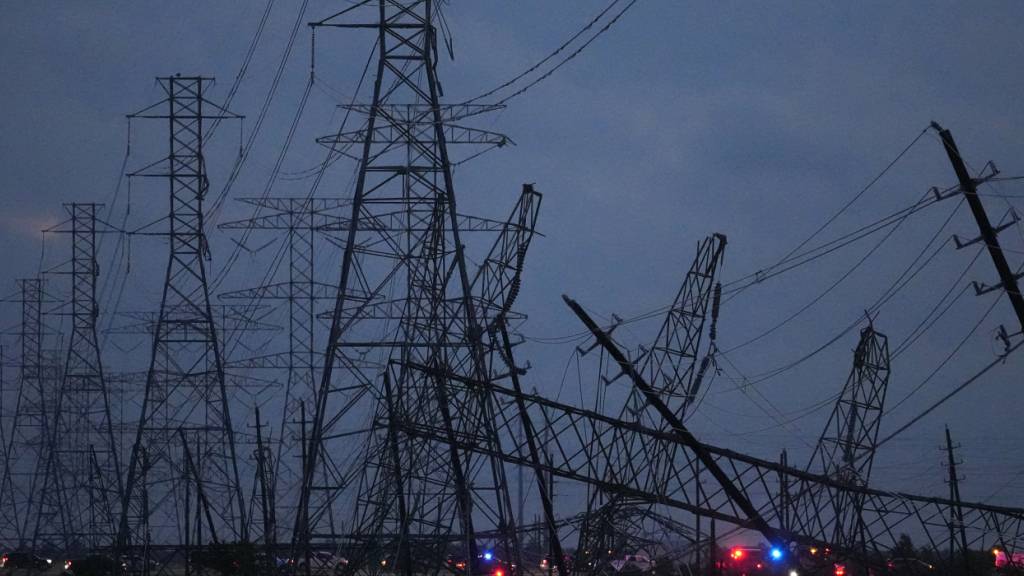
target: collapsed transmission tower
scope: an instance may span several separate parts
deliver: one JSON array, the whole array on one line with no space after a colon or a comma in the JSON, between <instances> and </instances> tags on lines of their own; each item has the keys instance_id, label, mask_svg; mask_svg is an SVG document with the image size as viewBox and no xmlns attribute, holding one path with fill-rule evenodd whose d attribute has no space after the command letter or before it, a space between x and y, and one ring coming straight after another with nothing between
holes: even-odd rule
<instances>
[{"instance_id":1,"label":"collapsed transmission tower","mask_svg":"<svg viewBox=\"0 0 1024 576\"><path fill-rule=\"evenodd\" d=\"M949 522L954 506L960 509L967 545L976 550L998 545L1008 556L1024 546L1024 510L979 503L953 502L948 499L882 490L838 481L823 474L810 472L700 442L657 393L626 354L578 303L565 296L566 302L628 379L647 398L648 409L668 424L664 430L531 394L524 394L518 384L512 388L493 381L451 380L455 390L488 390L496 401L495 423L501 443L493 447L475 437L460 437L454 442L458 448L500 459L509 464L530 466L555 476L651 504L657 504L759 532L772 545L832 546L833 558L861 557L860 550L848 550L833 543L836 525L845 519L835 514L835 502L862 499L860 524L868 547L882 558L896 547L900 532L921 533L936 551L949 546ZM633 472L610 480L603 470L595 467L591 453L583 444L591 444L602 455L630 454ZM408 418L393 425L410 436L448 443L442 429ZM515 433L527 419L535 435L549 438L546 459L538 464L528 442L517 441ZM699 474L711 478L701 490ZM787 497L780 497L779 487L785 485ZM668 466L669 474L654 473Z\"/></svg>"},{"instance_id":2,"label":"collapsed transmission tower","mask_svg":"<svg viewBox=\"0 0 1024 576\"><path fill-rule=\"evenodd\" d=\"M723 261L726 238L723 234L715 234L706 238L698 245L697 254L672 305L667 314L653 346L644 358L641 369L661 397L670 403L679 419L684 419L688 408L695 402L714 359L717 334L717 322L721 296L721 285L716 280L719 269ZM643 401L640 394L633 392L631 400L634 409L638 410ZM702 343L706 327L710 343L702 355Z\"/></svg>"},{"instance_id":3,"label":"collapsed transmission tower","mask_svg":"<svg viewBox=\"0 0 1024 576\"><path fill-rule=\"evenodd\" d=\"M116 510L122 495L122 480L117 447L115 443L108 393L99 350L96 325L98 314L96 291L98 268L96 257L96 204L65 204L70 216L70 230L56 230L72 235L71 281L71 329L62 379L57 391L45 458L40 464L44 466L33 548L44 547L70 551L85 551L112 544L116 531Z\"/></svg>"},{"instance_id":4,"label":"collapsed transmission tower","mask_svg":"<svg viewBox=\"0 0 1024 576\"><path fill-rule=\"evenodd\" d=\"M203 151L205 121L238 117L205 99L204 90L211 82L210 78L174 76L157 79L167 97L132 117L166 119L169 123L171 149L168 158L131 175L168 179L170 202L169 230L170 252L140 416L126 476L118 536L118 547L149 544L152 538L161 543L192 545L247 539L245 513L221 350L210 302L204 262L207 246L204 231L203 199L208 187ZM180 504L188 511L190 494L200 496L195 509L198 522L181 514Z\"/></svg>"},{"instance_id":5,"label":"collapsed transmission tower","mask_svg":"<svg viewBox=\"0 0 1024 576\"><path fill-rule=\"evenodd\" d=\"M300 556L318 543L333 540L330 506L347 496L352 521L348 534L355 549L347 570L399 570L404 573L441 571L448 556L461 557L468 573L476 573L483 546L494 546L492 555L517 563L518 548L505 469L497 459L456 448L456 438L472 437L489 446L497 445L490 395L474 391L454 393L453 379L491 380L518 370L503 343L525 253L532 235L540 196L528 186L509 221L494 223L457 214L449 145L502 145L505 137L457 125L457 120L499 107L486 105L442 106L437 71L436 3L429 0L362 2L314 26L375 30L377 37L377 63L372 103L351 108L367 115L364 128L322 141L333 148L359 148L357 179L345 233L344 253L309 441L295 529L295 545ZM476 275L467 267L463 231L494 230L500 234ZM426 440L404 433L396 424L409 418L438 430L445 441ZM366 439L355 450L357 434ZM360 422L360 412L372 416Z\"/></svg>"},{"instance_id":6,"label":"collapsed transmission tower","mask_svg":"<svg viewBox=\"0 0 1024 576\"><path fill-rule=\"evenodd\" d=\"M812 455L808 467L826 475L841 484L860 487L867 486L872 468L890 372L890 361L887 337L875 331L871 324L861 331L859 342L855 350L852 370ZM832 542L849 550L865 552L866 540L863 514L864 496L852 492L832 501L834 518Z\"/></svg>"},{"instance_id":7,"label":"collapsed transmission tower","mask_svg":"<svg viewBox=\"0 0 1024 576\"><path fill-rule=\"evenodd\" d=\"M699 243L695 257L652 345L638 362L640 369L659 395L680 419L684 418L688 409L695 401L714 359L721 288L716 278L723 259L726 240L725 235L713 234ZM652 505L634 502L620 494L595 491L588 502L588 513L580 532L576 564L593 572L613 572L612 563L622 559L620 555L649 547L643 534L653 529L683 528L681 524L663 516ZM620 416L624 421L638 421L663 429L668 426L660 421L651 421L645 408L647 402L640 390L632 389L621 409ZM632 454L617 454L608 459L592 446L594 463L604 467L609 481L614 482L619 475L630 474ZM667 460L672 454L666 453L651 459L662 469L654 475L665 475L669 469ZM688 528L675 534L693 540L693 531ZM701 344L706 331L710 342L706 347ZM599 386L599 394L603 393L604 386Z\"/></svg>"}]
</instances>

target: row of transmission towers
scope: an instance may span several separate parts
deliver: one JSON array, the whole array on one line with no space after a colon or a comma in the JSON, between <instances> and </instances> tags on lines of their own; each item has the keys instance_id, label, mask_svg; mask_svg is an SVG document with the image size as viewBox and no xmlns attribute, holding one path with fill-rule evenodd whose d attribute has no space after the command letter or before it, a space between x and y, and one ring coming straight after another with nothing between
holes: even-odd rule
<instances>
[{"instance_id":1,"label":"row of transmission towers","mask_svg":"<svg viewBox=\"0 0 1024 576\"><path fill-rule=\"evenodd\" d=\"M114 381L104 369L97 326L97 237L118 228L101 223L96 204L67 204L68 221L52 231L71 236L72 258L56 271L70 277L70 304L56 307L41 278L19 282L21 356L13 416L1 429L4 464L0 485L0 528L7 546L76 553L99 549L141 557L140 572L202 571L205 548L231 558L262 540L267 558L280 556L310 572L313 556L327 550L346 555L343 573L495 574L532 563L520 544L525 532L546 534L548 567L561 573L615 571L616 554L671 541L683 542L709 571L715 566L717 522L757 532L771 544L794 551L823 544L866 565L893 547L898 528L910 525L949 550L997 544L1011 551L1024 540L1024 510L961 502L952 455L949 499L876 491L869 483L891 369L887 340L869 321L854 352L853 367L808 466L797 469L698 441L686 424L717 371L717 324L726 238L718 233L704 239L651 345L627 353L612 336L617 325L601 326L572 298L565 301L595 341L579 355L596 350L603 362L594 407L575 406L523 391L528 365L517 361L516 303L543 196L525 184L506 219L496 220L465 214L458 207L453 166L509 139L466 124L503 106L477 103L444 104L438 70L440 3L429 0L363 0L311 26L373 33L376 65L371 100L346 106L362 126L318 139L333 154L355 160L355 186L351 198L261 196L243 200L256 214L220 225L223 230L273 230L286 234L287 277L219 294L244 312L275 301L287 304L287 349L228 360L224 322L212 301L204 203L210 186L204 150L212 126L238 116L207 98L212 78L180 75L157 79L166 97L131 117L161 120L168 130L169 154L129 175L166 181L168 256L157 313L138 316L151 337L137 415L127 442L121 442L113 403ZM231 369L283 371L283 392L258 405L253 434L242 434L233 390L252 378L233 378ZM541 526L526 526L510 495L509 467L530 472L542 514ZM558 509L553 487L555 478L586 485L585 512L571 516ZM1021 296L990 224L974 212L1015 309ZM316 255L324 239L338 246L337 282L320 281ZM940 132L972 209L980 200L947 131ZM57 359L46 316L67 314L70 330ZM578 530L575 552L563 547L569 530ZM244 450L254 444L254 466L246 466ZM626 386L621 399L609 394L612 384Z\"/></svg>"}]
</instances>

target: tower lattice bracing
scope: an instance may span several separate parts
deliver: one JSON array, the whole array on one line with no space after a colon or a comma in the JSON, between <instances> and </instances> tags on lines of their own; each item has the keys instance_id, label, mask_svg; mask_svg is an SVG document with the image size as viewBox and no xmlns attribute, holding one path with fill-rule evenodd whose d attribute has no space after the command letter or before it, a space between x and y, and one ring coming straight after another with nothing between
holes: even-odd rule
<instances>
[{"instance_id":1,"label":"tower lattice bracing","mask_svg":"<svg viewBox=\"0 0 1024 576\"><path fill-rule=\"evenodd\" d=\"M505 137L456 125L460 119L496 108L485 105L442 106L437 71L437 33L434 27L438 3L421 0L364 2L315 25L376 31L376 68L372 103L351 107L366 116L364 127L320 141L359 159L358 172L349 220L344 224L344 255L312 424L295 534L300 551L334 538L330 514L334 503L345 503L345 533L357 546L349 570L442 571L447 556L466 558L471 573L480 548L494 546L494 555L515 562L519 556L504 466L495 459L458 448L455 439L483 445L497 446L489 394L451 385L455 380L490 381L498 374L508 374L511 359L501 349L499 336L518 286L522 257L532 236L539 196L530 190L520 207L525 223L516 215L503 224L457 214L449 145L501 145ZM477 275L467 265L464 231L499 231L489 264ZM412 421L437 428L447 441L428 440L404 432Z\"/></svg>"},{"instance_id":2,"label":"tower lattice bracing","mask_svg":"<svg viewBox=\"0 0 1024 576\"><path fill-rule=\"evenodd\" d=\"M9 422L13 421L15 412L11 411L12 401L12 396L16 394L17 388L9 386L6 367L8 365L4 347L0 345L0 461L3 471L0 475L0 546L7 548L12 548L18 544L18 529L19 523L16 515L17 511L14 493L13 479L9 473L11 459L9 453L10 446L8 442L9 430Z\"/></svg>"},{"instance_id":3,"label":"tower lattice bracing","mask_svg":"<svg viewBox=\"0 0 1024 576\"><path fill-rule=\"evenodd\" d=\"M34 537L35 546L71 551L82 551L112 545L116 530L117 511L122 492L120 463L112 424L109 398L97 338L97 319L96 286L98 274L96 255L96 205L75 203L64 206L70 215L70 230L59 230L72 236L70 325L67 353L61 381L57 391L46 455L40 464L44 467Z\"/></svg>"},{"instance_id":4,"label":"tower lattice bracing","mask_svg":"<svg viewBox=\"0 0 1024 576\"><path fill-rule=\"evenodd\" d=\"M128 466L118 536L119 546L155 544L201 545L209 542L245 540L247 529L223 362L209 297L204 259L208 251L204 233L203 200L208 188L203 149L206 120L236 117L205 99L204 90L211 82L210 78L177 76L158 79L167 98L133 117L167 119L170 132L170 156L135 175L165 178L169 181L169 257L160 307L156 323L141 412ZM192 509L194 518L182 513Z\"/></svg>"},{"instance_id":5,"label":"tower lattice bracing","mask_svg":"<svg viewBox=\"0 0 1024 576\"><path fill-rule=\"evenodd\" d=\"M714 362L718 310L721 290L717 277L724 258L726 236L716 233L698 243L696 254L675 298L665 317L653 343L635 363L665 403L682 419L701 391L706 377ZM654 506L636 502L620 494L595 491L588 502L588 513L580 531L577 566L593 572L613 571L612 562L620 561L622 554L643 550L654 553L650 533L670 534L678 539L694 539L693 529L673 521ZM665 429L666 424L657 419L652 420L643 394L633 389L620 410L620 418ZM628 453L609 458L596 451L592 456L604 469L610 482L628 474L633 466ZM668 483L673 452L651 455L655 468L650 472L663 483Z\"/></svg>"},{"instance_id":6,"label":"tower lattice bracing","mask_svg":"<svg viewBox=\"0 0 1024 576\"><path fill-rule=\"evenodd\" d=\"M233 361L230 366L286 371L285 389L279 421L279 437L266 471L271 481L268 488L276 507L272 524L289 528L293 526L302 470L301 461L305 433L302 428L304 409L312 410L312 400L316 394L317 375L322 365L323 350L317 346L316 303L335 299L337 287L315 279L315 241L318 230L339 228L345 220L339 215L350 206L350 201L327 198L269 197L239 199L257 209L257 215L249 219L223 223L218 228L230 230L280 230L285 232L288 252L287 279L256 287L223 293L218 296L226 300L267 301L285 301L287 305L288 351ZM270 534L270 542L276 542L278 534Z\"/></svg>"},{"instance_id":7,"label":"tower lattice bracing","mask_svg":"<svg viewBox=\"0 0 1024 576\"><path fill-rule=\"evenodd\" d=\"M125 206L122 225L105 223L98 204L65 204L68 219L44 231L70 237L71 257L43 250L38 277L18 281L10 328L0 352L0 572L129 574L135 576L540 576L604 576L738 573L871 575L921 569L950 574L1011 573L1024 548L1024 508L961 499L960 462L949 427L944 433L949 495L928 496L875 486L883 469L872 470L875 453L978 380L992 376L1020 344L1021 333L998 328L1004 351L889 435L879 438L891 370L887 337L876 331L867 312L846 381L835 380L834 409L807 463L792 467L788 450L762 457L716 443L690 429L732 353L717 349L726 236L715 233L699 241L678 268L683 280L669 306L609 322L565 294L562 300L581 325L569 335L523 334L525 316L519 313L526 257L537 231L542 195L529 183L516 195L487 173L468 194L457 193L452 172L490 150L512 144L505 135L468 126L564 70L637 3L615 1L549 55L497 87L458 104L444 104L439 54L455 55L442 0L347 0L314 23L307 84L262 196L239 199L253 212L225 223L216 216L244 167L284 79L308 3L303 1L256 123L209 215L222 230L242 232L239 251L215 269L206 233L209 142L222 120L241 118L207 98L213 79L180 75L156 79L164 99L129 117L160 120L155 161L127 175L160 186L142 226L130 226L133 192L113 191L114 206ZM317 139L327 156L312 169L282 171L324 67L315 62L339 33L374 42L368 61L350 59L353 38L328 62L362 72L338 127ZM1018 221L990 221L979 186L1002 179L991 162L974 176L948 131L934 123L960 187L934 192L934 202L962 194L981 236L954 244L990 253L1000 284L973 286L979 295L1004 291L1024 329L1021 277L1004 256L999 235ZM857 239L846 235L813 248L801 246L777 263L730 283L729 298ZM532 346L577 346L565 369L537 377L515 356ZM816 412L820 404L783 413L764 395L773 423L746 432L727 420L721 432L737 438L758 437ZM256 68L274 2L268 2L229 99ZM132 278L131 243L157 236L169 251ZM834 342L805 357L713 392L746 392L793 369ZM99 237L113 231L120 241L109 254L114 281L99 284ZM954 303L960 278L908 340L908 346ZM108 372L101 349L112 335L135 335L114 353L124 367ZM348 164L353 174L340 199L318 195L336 184L337 168ZM270 196L278 182L309 180L306 196ZM112 316L99 339L99 306L110 296ZM69 282L66 303L51 297L55 276ZM564 393L572 371L579 375L579 399ZM278 235L256 249L246 246L252 234ZM637 325L651 328L648 336L623 347ZM519 496L514 507L507 473L516 474ZM485 216L467 214L467 206L498 207ZM774 332L780 325L731 349L738 350ZM161 286L159 308L146 294ZM898 224L908 212L878 220ZM239 271L241 249L253 256Z\"/></svg>"},{"instance_id":8,"label":"tower lattice bracing","mask_svg":"<svg viewBox=\"0 0 1024 576\"><path fill-rule=\"evenodd\" d=\"M696 255L660 329L653 345L640 363L641 369L661 397L667 401L681 420L689 407L697 398L714 357L717 334L717 319L721 288L716 278L724 258L726 236L715 234L699 242ZM643 402L639 394L634 393L630 403L637 404ZM711 342L707 345L703 344L705 336Z\"/></svg>"},{"instance_id":9,"label":"tower lattice bracing","mask_svg":"<svg viewBox=\"0 0 1024 576\"><path fill-rule=\"evenodd\" d=\"M863 487L868 485L875 452L890 372L890 361L887 337L877 331L870 325L861 331L859 343L855 350L852 370L812 456L808 469L821 473L843 485ZM863 520L863 497L853 492L831 502L834 516L834 542L853 550L862 550L865 543Z\"/></svg>"},{"instance_id":10,"label":"tower lattice bracing","mask_svg":"<svg viewBox=\"0 0 1024 576\"><path fill-rule=\"evenodd\" d=\"M5 464L0 482L2 504L12 507L3 514L14 521L14 525L5 525L5 530L14 533L3 536L23 547L31 543L31 521L37 504L42 468L41 464L46 452L46 441L50 427L52 391L47 380L53 374L47 365L48 358L44 346L45 329L44 322L45 283L41 277L17 280L20 292L21 316L19 333L21 357L18 389L14 407L14 415L5 451Z\"/></svg>"}]
</instances>

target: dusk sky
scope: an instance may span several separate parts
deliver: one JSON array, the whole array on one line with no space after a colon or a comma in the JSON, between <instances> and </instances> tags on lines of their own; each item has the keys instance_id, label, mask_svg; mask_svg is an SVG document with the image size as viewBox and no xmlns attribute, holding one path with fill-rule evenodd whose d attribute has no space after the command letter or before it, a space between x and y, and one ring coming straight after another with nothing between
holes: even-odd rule
<instances>
[{"instance_id":1,"label":"dusk sky","mask_svg":"<svg viewBox=\"0 0 1024 576\"><path fill-rule=\"evenodd\" d=\"M538 237L531 248L517 309L528 315L518 356L532 365L526 384L569 403L588 403L596 382L577 382L573 353L583 328L560 300L569 293L601 319L638 317L671 302L702 238L716 231L729 236L722 277L726 284L770 266L806 239L874 179L916 138L903 158L806 246L815 247L918 202L933 186L946 189L957 181L936 133L925 130L933 120L950 129L974 172L992 160L1004 177L1024 176L1023 2L694 2L641 0L578 57L474 126L505 133L517 144L490 152L455 169L460 211L504 219L524 182L544 193ZM997 283L991 260L975 246L957 250L950 237L974 238L978 231L968 208L956 196L802 267L726 297L719 326L720 372L688 422L701 440L771 459L788 448L791 462L803 467L848 374L866 308L895 352L951 287L956 300L935 324L894 359L881 436L893 431L996 358L1002 345L993 337L1001 323L1012 333L1020 327L1004 296L975 296L969 282ZM39 232L64 220L61 202L104 202L107 221L133 230L158 217L166 202L166 188L119 177L160 157L164 125L132 121L132 153L126 158L128 115L162 98L154 77L182 73L217 77L210 99L223 103L259 24L265 3L255 0L105 1L8 1L0 51L0 254L4 254L3 294L15 294L14 280L52 269L68 258L67 237ZM307 195L325 151L313 138L335 132L343 115L335 106L351 100L374 39L367 32L319 29L313 49L307 25L344 7L347 2L312 1L278 0L230 108L247 119L219 127L208 149L212 208L222 191L242 138L249 139L298 16L302 24L250 156L208 228L215 276L235 247L232 234L215 224L249 215L246 206L230 199L263 193L316 59L313 89L273 189L273 195ZM1019 506L1024 479L1021 356L1015 355L879 451L873 485L944 496L943 424L948 424L961 448L964 498ZM452 0L445 10L456 59L443 56L438 67L447 102L460 102L503 83L550 53L607 5L605 0ZM120 311L156 308L167 244L139 235L131 240L131 268ZM264 232L252 237L220 288L241 288L267 273L274 235ZM992 221L1007 221L1013 208L1024 208L1024 181L1007 179L981 188ZM112 311L116 289L103 283L130 260L111 233L103 243L101 315ZM344 196L356 163L344 160L330 166L316 196ZM143 365L147 349L113 339L104 353L111 364ZM652 340L660 317L629 323L615 335L633 348ZM3 303L5 362L16 363L18 303ZM1024 228L1016 224L1001 234L1012 267L1024 265ZM325 247L316 263L325 281L336 281L339 251ZM901 278L908 281L876 311L874 304ZM66 277L53 276L53 295L66 293ZM835 343L803 359L835 336Z\"/></svg>"}]
</instances>

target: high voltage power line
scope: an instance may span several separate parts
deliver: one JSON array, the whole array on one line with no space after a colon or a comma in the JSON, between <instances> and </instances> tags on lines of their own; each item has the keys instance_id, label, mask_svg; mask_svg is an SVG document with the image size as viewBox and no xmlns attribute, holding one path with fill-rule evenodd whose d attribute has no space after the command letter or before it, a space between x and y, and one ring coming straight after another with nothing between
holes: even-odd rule
<instances>
[{"instance_id":1,"label":"high voltage power line","mask_svg":"<svg viewBox=\"0 0 1024 576\"><path fill-rule=\"evenodd\" d=\"M525 318L516 308L529 247L535 233L543 193L526 183L506 220L495 220L457 212L453 167L507 141L507 136L465 125L468 118L494 111L556 73L600 38L638 2L614 0L552 53L491 91L456 105L443 104L437 66L439 42L452 45L440 2L425 0L363 0L313 24L313 29L374 30L377 38L336 132L317 140L329 149L318 166L286 175L282 170L318 76L311 70L269 176L248 219L220 224L241 233L223 266L209 279L207 224L215 224L255 145L278 91L309 2L302 1L258 116L208 214L202 205L210 185L203 145L222 120L239 118L205 94L213 79L182 75L158 79L167 99L137 115L169 121L170 155L132 174L169 179L171 208L166 217L129 230L127 200L121 224L101 223L117 234L106 292L96 293L96 219L73 205L75 330L66 358L92 361L99 300L118 310L127 284L132 236L162 236L170 242L159 312L133 312L131 329L152 335L137 421L119 423L135 429L123 487L114 488L117 449L72 433L95 413L71 411L62 398L82 399L139 377L123 373L107 381L96 357L87 374L63 374L49 355L43 280L22 280L22 406L15 413L16 446L5 441L0 507L22 548L38 550L44 540L81 553L76 537L92 538L88 548L142 561L141 573L207 568L225 560L244 573L277 573L277 556L309 575L320 558L341 574L426 571L499 576L543 559L552 571L619 571L611 554L687 541L687 559L713 566L717 557L716 522L755 531L767 541L774 559L827 543L843 561L871 565L899 546L895 526L922 532L934 549L969 552L965 537L1012 551L1024 529L1024 511L949 498L876 490L871 472L876 451L987 374L1019 348L1018 334L999 331L1005 346L1001 356L881 439L881 416L903 405L959 354L1006 295L1024 328L1024 304L997 235L1017 221L990 224L977 185L995 180L994 168L970 177L949 132L934 124L960 183L829 240L819 240L923 138L920 134L848 201L778 261L726 284L720 281L726 238L714 233L702 241L672 304L628 318L603 318L566 295L564 301L586 330L554 338L523 338L546 344L574 343L556 398L530 391L515 329ZM961 199L860 317L799 358L749 376L729 356L789 325L864 267L914 216L954 195ZM820 261L870 237L876 241L798 311L732 347L719 349L719 308L758 284ZM1001 294L940 363L897 404L886 403L891 360L905 353L960 301L966 276L983 250L991 255L1001 283L974 289ZM713 395L742 391L773 426L741 434L785 428L815 454L805 468L791 465L784 451L777 462L703 442L689 429L689 417L713 399ZM950 242L941 238L963 204L968 205L982 235L957 247L979 244L980 251L893 351L875 324L880 312L928 271ZM783 406L757 385L792 371L859 328L861 332L846 381L837 393L802 407ZM530 524L513 504L511 470L530 474L542 518ZM344 199L318 195L328 169L342 155L358 163ZM275 2L268 0L227 97L230 104L253 64ZM612 332L657 316L662 319L656 338L625 351ZM330 234L341 260L329 269L341 279L322 282L314 234ZM267 254L246 290L218 291L237 276L242 252ZM284 311L266 302L287 301L288 353L275 353L268 318ZM272 191L281 175L314 178L305 196L273 197ZM68 465L81 490L60 492L54 456L90 453ZM795 424L829 406L834 410L816 444ZM254 230L287 230L275 251L247 247ZM287 371L287 387L298 384L297 400L249 370ZM89 382L89 391L64 385L52 410L47 401L48 385L73 377ZM584 510L563 495L555 480L585 486ZM92 511L90 524L56 526L63 512ZM560 398L574 362L580 402ZM39 479L40 493L14 491L13 475ZM266 434L259 408L273 412L280 425ZM89 429L93 436L115 436L109 419ZM90 497L99 490L119 503L101 507ZM374 84L370 102L359 102L367 78ZM543 543L531 551L524 541L529 533ZM217 294L244 304L212 304ZM156 222L168 222L170 233L155 231ZM956 481L949 439L950 482ZM314 302L333 303L320 315ZM366 119L350 128L351 113ZM276 280L287 262L288 281Z\"/></svg>"}]
</instances>

